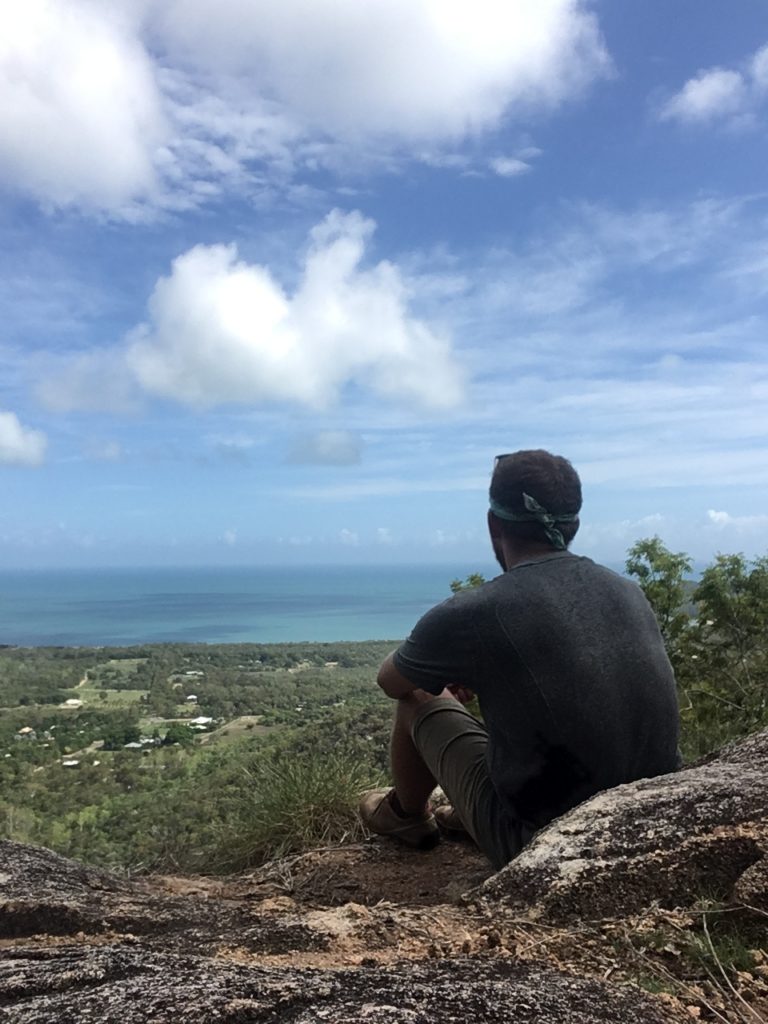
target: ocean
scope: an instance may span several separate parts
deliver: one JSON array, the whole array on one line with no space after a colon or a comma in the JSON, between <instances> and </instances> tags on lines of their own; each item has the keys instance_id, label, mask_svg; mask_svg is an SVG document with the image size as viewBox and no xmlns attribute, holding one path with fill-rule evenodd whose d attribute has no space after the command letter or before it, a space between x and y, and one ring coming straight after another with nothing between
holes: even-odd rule
<instances>
[{"instance_id":1,"label":"ocean","mask_svg":"<svg viewBox=\"0 0 768 1024\"><path fill-rule=\"evenodd\" d=\"M427 566L218 568L0 571L0 644L24 646L110 646L165 642L202 642L213 643L327 641L383 639L399 640L407 635L421 613L450 595L450 580L478 571L494 576L493 566Z\"/></svg>"}]
</instances>

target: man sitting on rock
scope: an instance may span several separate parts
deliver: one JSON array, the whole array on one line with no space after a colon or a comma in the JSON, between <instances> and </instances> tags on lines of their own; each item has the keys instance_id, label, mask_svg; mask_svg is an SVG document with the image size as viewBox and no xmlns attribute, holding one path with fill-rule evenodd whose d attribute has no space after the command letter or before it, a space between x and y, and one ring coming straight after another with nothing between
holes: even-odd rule
<instances>
[{"instance_id":1,"label":"man sitting on rock","mask_svg":"<svg viewBox=\"0 0 768 1024\"><path fill-rule=\"evenodd\" d=\"M372 830L418 848L432 847L439 839L438 821L446 830L464 828L497 869L511 860L541 827L595 793L631 780L667 773L678 768L678 710L674 677L654 615L641 590L632 581L567 550L579 527L582 485L570 462L540 449L497 456L490 487L489 530L493 551L504 573L479 587L461 592L424 614L407 640L381 666L377 683L397 704L391 744L392 790L368 793L360 803L361 819ZM432 812L428 800L438 782L452 805ZM462 706L476 693L484 725Z\"/></svg>"}]
</instances>

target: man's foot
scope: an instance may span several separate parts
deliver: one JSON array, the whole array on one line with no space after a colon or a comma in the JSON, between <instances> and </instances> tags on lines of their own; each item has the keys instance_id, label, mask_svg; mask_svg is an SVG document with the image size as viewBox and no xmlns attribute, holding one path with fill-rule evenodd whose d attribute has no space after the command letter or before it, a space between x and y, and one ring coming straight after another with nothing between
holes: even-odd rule
<instances>
[{"instance_id":1,"label":"man's foot","mask_svg":"<svg viewBox=\"0 0 768 1024\"><path fill-rule=\"evenodd\" d=\"M452 806L446 804L436 808L434 812L434 816L441 831L445 833L449 836L458 837L470 835L458 813Z\"/></svg>"},{"instance_id":2,"label":"man's foot","mask_svg":"<svg viewBox=\"0 0 768 1024\"><path fill-rule=\"evenodd\" d=\"M375 790L363 795L359 805L359 814L364 825L374 833L394 838L413 848L420 849L431 849L439 842L440 834L434 815L430 813L402 816L396 813L392 806L390 798L394 790Z\"/></svg>"}]
</instances>

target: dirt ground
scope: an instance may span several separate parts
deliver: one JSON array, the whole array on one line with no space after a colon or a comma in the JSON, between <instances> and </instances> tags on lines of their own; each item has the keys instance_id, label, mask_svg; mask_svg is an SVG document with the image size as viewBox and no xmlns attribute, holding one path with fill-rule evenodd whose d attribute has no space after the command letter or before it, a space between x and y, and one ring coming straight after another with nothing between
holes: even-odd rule
<instances>
[{"instance_id":1,"label":"dirt ground","mask_svg":"<svg viewBox=\"0 0 768 1024\"><path fill-rule=\"evenodd\" d=\"M232 897L278 893L292 896L305 907L331 907L350 902L371 906L384 902L411 907L431 906L454 901L462 894L479 885L494 872L491 866L470 841L443 841L431 851L413 851L390 841L376 839L367 842L314 851L275 863L225 883L221 894Z\"/></svg>"}]
</instances>

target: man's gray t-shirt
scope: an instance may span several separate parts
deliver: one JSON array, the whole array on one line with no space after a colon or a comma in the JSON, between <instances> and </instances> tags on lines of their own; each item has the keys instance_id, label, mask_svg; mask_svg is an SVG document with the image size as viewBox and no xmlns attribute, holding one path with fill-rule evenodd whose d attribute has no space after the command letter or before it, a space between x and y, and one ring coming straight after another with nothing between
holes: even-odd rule
<instances>
[{"instance_id":1,"label":"man's gray t-shirt","mask_svg":"<svg viewBox=\"0 0 768 1024\"><path fill-rule=\"evenodd\" d=\"M639 586L588 559L563 552L520 564L485 585L458 594L426 613L393 657L399 673L420 688L436 694L449 684L459 684L476 691L489 735L488 771L507 816L535 830L596 792L632 780L673 771L678 765L678 709L674 677L653 612Z\"/></svg>"}]
</instances>

